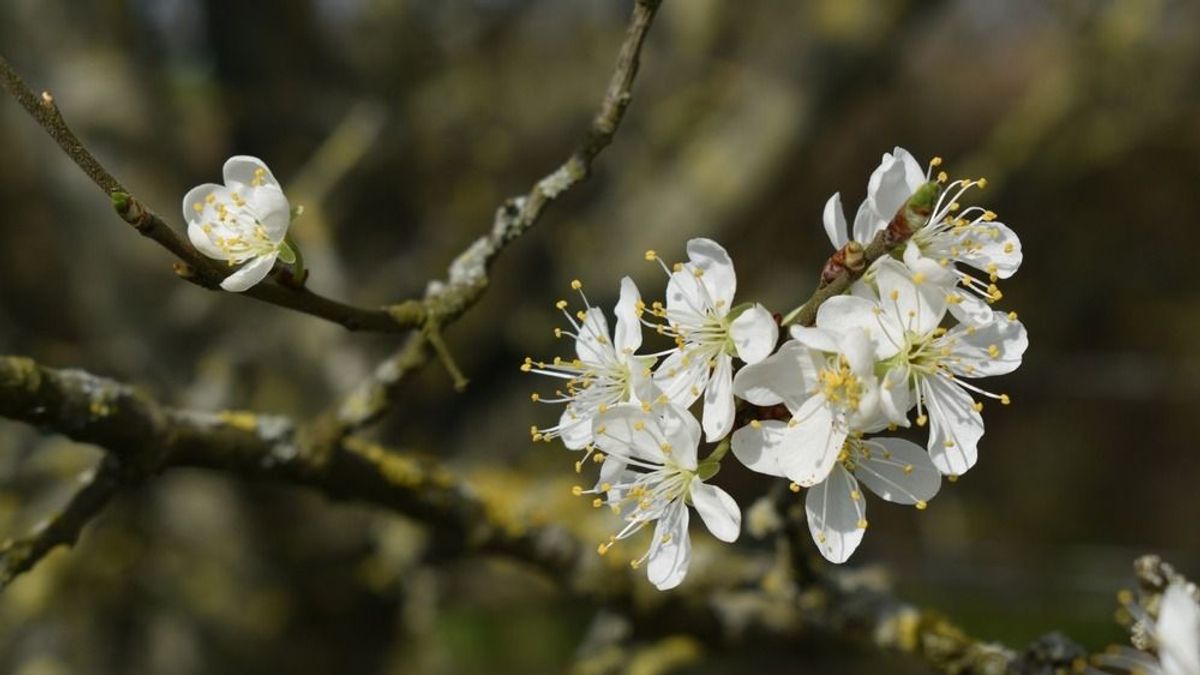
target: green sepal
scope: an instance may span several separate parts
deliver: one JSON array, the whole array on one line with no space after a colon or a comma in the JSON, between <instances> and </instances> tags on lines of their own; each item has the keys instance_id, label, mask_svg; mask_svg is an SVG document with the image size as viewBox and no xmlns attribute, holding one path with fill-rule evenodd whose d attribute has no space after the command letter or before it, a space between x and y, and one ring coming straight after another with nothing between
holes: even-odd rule
<instances>
[{"instance_id":1,"label":"green sepal","mask_svg":"<svg viewBox=\"0 0 1200 675\"><path fill-rule=\"evenodd\" d=\"M707 459L698 465L696 472L697 476L703 481L707 481L716 475L720 469L720 465L719 461L714 461L710 459Z\"/></svg>"},{"instance_id":2,"label":"green sepal","mask_svg":"<svg viewBox=\"0 0 1200 675\"><path fill-rule=\"evenodd\" d=\"M279 254L278 259L283 262L290 265L295 264L297 260L297 256L296 253L286 240L279 244Z\"/></svg>"}]
</instances>

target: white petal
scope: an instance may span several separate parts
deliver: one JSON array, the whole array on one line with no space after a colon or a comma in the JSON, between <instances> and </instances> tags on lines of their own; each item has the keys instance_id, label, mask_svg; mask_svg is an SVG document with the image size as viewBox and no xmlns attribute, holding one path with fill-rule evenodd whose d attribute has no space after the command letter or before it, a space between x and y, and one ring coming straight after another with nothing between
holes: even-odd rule
<instances>
[{"instance_id":1,"label":"white petal","mask_svg":"<svg viewBox=\"0 0 1200 675\"><path fill-rule=\"evenodd\" d=\"M812 359L809 349L797 341L789 341L784 343L776 353L757 363L740 368L733 381L733 391L735 395L755 405L762 406L786 405L793 413L810 395L809 390L811 385Z\"/></svg>"},{"instance_id":2,"label":"white petal","mask_svg":"<svg viewBox=\"0 0 1200 675\"><path fill-rule=\"evenodd\" d=\"M689 406L701 396L708 383L709 369L707 359L693 355L693 351L678 350L671 353L653 374L655 384L663 391L672 402L682 406Z\"/></svg>"},{"instance_id":3,"label":"white petal","mask_svg":"<svg viewBox=\"0 0 1200 675\"><path fill-rule=\"evenodd\" d=\"M993 319L994 311L984 300L975 294L955 287L947 294L948 308L955 319L964 324L976 326L986 325Z\"/></svg>"},{"instance_id":4,"label":"white petal","mask_svg":"<svg viewBox=\"0 0 1200 675\"><path fill-rule=\"evenodd\" d=\"M658 590L668 590L680 584L686 576L690 557L690 540L688 532L689 511L682 503L678 503L657 523L647 566L647 578Z\"/></svg>"},{"instance_id":5,"label":"white petal","mask_svg":"<svg viewBox=\"0 0 1200 675\"><path fill-rule=\"evenodd\" d=\"M939 325L946 310L946 290L940 285L931 284L923 279L921 284L914 283L914 278L907 267L898 261L883 258L876 266L876 277L883 309L892 314L906 330L923 335L931 331Z\"/></svg>"},{"instance_id":6,"label":"white petal","mask_svg":"<svg viewBox=\"0 0 1200 675\"><path fill-rule=\"evenodd\" d=\"M733 264L725 249L714 241L706 238L698 238L687 241L687 252L693 268L701 273L700 279L706 288L713 305L723 315L731 309L737 285Z\"/></svg>"},{"instance_id":7,"label":"white petal","mask_svg":"<svg viewBox=\"0 0 1200 675\"><path fill-rule=\"evenodd\" d=\"M617 354L630 354L636 351L642 344L642 331L637 308L641 299L639 291L631 278L627 276L621 279L620 296L614 311L616 319L616 328L613 339Z\"/></svg>"},{"instance_id":8,"label":"white petal","mask_svg":"<svg viewBox=\"0 0 1200 675\"><path fill-rule=\"evenodd\" d=\"M824 480L835 463L846 437L846 429L838 424L823 397L817 396L808 400L795 415L796 423L787 431L785 443L789 446L779 460L786 477L797 484L807 487Z\"/></svg>"},{"instance_id":9,"label":"white petal","mask_svg":"<svg viewBox=\"0 0 1200 675\"><path fill-rule=\"evenodd\" d=\"M812 349L824 352L837 352L839 348L837 333L819 328L808 327L793 325L790 329L791 336L800 343Z\"/></svg>"},{"instance_id":10,"label":"white petal","mask_svg":"<svg viewBox=\"0 0 1200 675\"><path fill-rule=\"evenodd\" d=\"M699 477L693 477L690 492L693 504L709 531L721 541L735 542L740 533L741 515L740 510L735 500L721 488L702 482Z\"/></svg>"},{"instance_id":11,"label":"white petal","mask_svg":"<svg viewBox=\"0 0 1200 675\"><path fill-rule=\"evenodd\" d=\"M1194 600L1184 584L1176 582L1169 585L1162 597L1159 613L1154 632L1158 644L1159 658L1166 675L1192 675L1200 672L1200 605Z\"/></svg>"},{"instance_id":12,"label":"white petal","mask_svg":"<svg viewBox=\"0 0 1200 675\"><path fill-rule=\"evenodd\" d=\"M889 369L882 379L879 389L879 400L881 412L889 422L906 427L910 426L907 417L907 413L916 403L905 367Z\"/></svg>"},{"instance_id":13,"label":"white petal","mask_svg":"<svg viewBox=\"0 0 1200 675\"><path fill-rule=\"evenodd\" d=\"M1005 313L994 312L991 321L981 326L970 328L960 325L948 332L941 342L950 346L952 358L949 362L950 370L957 375L968 377L996 376L1010 373L1020 366L1023 354L1028 346L1027 333L1021 321L1009 319Z\"/></svg>"},{"instance_id":14,"label":"white petal","mask_svg":"<svg viewBox=\"0 0 1200 675\"><path fill-rule=\"evenodd\" d=\"M859 378L874 380L874 360L875 348L865 331L859 328L855 328L838 335L838 352L845 358L851 369Z\"/></svg>"},{"instance_id":15,"label":"white petal","mask_svg":"<svg viewBox=\"0 0 1200 675\"><path fill-rule=\"evenodd\" d=\"M856 459L855 476L881 498L898 504L914 504L931 500L939 490L942 475L934 465L925 449L909 441L896 438L873 438L864 442L871 453L869 457Z\"/></svg>"},{"instance_id":16,"label":"white petal","mask_svg":"<svg viewBox=\"0 0 1200 675\"><path fill-rule=\"evenodd\" d=\"M788 427L786 423L776 420L765 420L756 425L746 425L736 430L732 436L731 448L734 455L747 469L767 475L781 477L786 476L783 459L791 452L793 444L792 437L797 430Z\"/></svg>"},{"instance_id":17,"label":"white petal","mask_svg":"<svg viewBox=\"0 0 1200 675\"><path fill-rule=\"evenodd\" d=\"M806 496L805 505L809 528L818 549L828 561L839 564L845 562L860 544L865 533L865 501L853 476L842 467L838 465L823 482L810 488Z\"/></svg>"},{"instance_id":18,"label":"white petal","mask_svg":"<svg viewBox=\"0 0 1200 675\"><path fill-rule=\"evenodd\" d=\"M732 359L728 354L722 353L715 358L716 362L705 393L703 411L703 426L707 442L714 443L725 437L732 428L734 420L735 404L732 388Z\"/></svg>"},{"instance_id":19,"label":"white petal","mask_svg":"<svg viewBox=\"0 0 1200 675\"><path fill-rule=\"evenodd\" d=\"M751 364L764 360L774 349L778 340L778 326L772 314L758 303L742 312L730 325L729 333L737 350L737 355L743 361Z\"/></svg>"},{"instance_id":20,"label":"white petal","mask_svg":"<svg viewBox=\"0 0 1200 675\"><path fill-rule=\"evenodd\" d=\"M560 416L559 425L560 437L566 448L573 450L581 450L591 443L593 438L592 434L594 415L578 414L573 406L568 406Z\"/></svg>"},{"instance_id":21,"label":"white petal","mask_svg":"<svg viewBox=\"0 0 1200 675\"><path fill-rule=\"evenodd\" d=\"M254 258L222 281L220 285L224 290L232 292L243 292L263 280L272 269L278 253L274 252Z\"/></svg>"},{"instance_id":22,"label":"white petal","mask_svg":"<svg viewBox=\"0 0 1200 675\"><path fill-rule=\"evenodd\" d=\"M227 260L228 257L221 248L216 245L208 234L203 231L202 225L196 222L189 222L187 230L190 242L199 252L208 257L220 260Z\"/></svg>"},{"instance_id":23,"label":"white petal","mask_svg":"<svg viewBox=\"0 0 1200 675\"><path fill-rule=\"evenodd\" d=\"M622 480L622 475L625 471L627 465L624 461L608 454L602 464L595 487L596 491L603 491L603 487L618 485L636 480L636 475L632 476L629 481ZM610 503L619 501L622 495L615 488L610 496ZM636 508L636 503L629 506Z\"/></svg>"},{"instance_id":24,"label":"white petal","mask_svg":"<svg viewBox=\"0 0 1200 675\"><path fill-rule=\"evenodd\" d=\"M254 210L272 242L278 243L284 239L288 230L291 219L291 207L289 202L277 185L264 185L247 189L246 200L249 206Z\"/></svg>"},{"instance_id":25,"label":"white petal","mask_svg":"<svg viewBox=\"0 0 1200 675\"><path fill-rule=\"evenodd\" d=\"M631 395L631 401L635 403L654 402L663 392L654 382L652 369L657 357L642 357L631 355L624 355L624 362L629 371L629 376Z\"/></svg>"},{"instance_id":26,"label":"white petal","mask_svg":"<svg viewBox=\"0 0 1200 675\"><path fill-rule=\"evenodd\" d=\"M578 335L576 341L576 352L579 359L588 364L609 364L613 359L615 353L609 337L607 321L602 310L595 307L591 307L586 310L584 319L580 324Z\"/></svg>"},{"instance_id":27,"label":"white petal","mask_svg":"<svg viewBox=\"0 0 1200 675\"><path fill-rule=\"evenodd\" d=\"M885 228L890 220L891 216L886 219L882 218L873 210L869 199L862 201L856 214L853 228L854 240L865 246L871 242L880 230Z\"/></svg>"},{"instance_id":28,"label":"white petal","mask_svg":"<svg viewBox=\"0 0 1200 675\"><path fill-rule=\"evenodd\" d=\"M839 249L848 242L847 224L840 198L840 193L834 193L825 204L823 215L823 223L827 234L831 243L835 249Z\"/></svg>"},{"instance_id":29,"label":"white petal","mask_svg":"<svg viewBox=\"0 0 1200 675\"><path fill-rule=\"evenodd\" d=\"M928 445L929 453L934 464L944 475L961 475L971 468L977 460L977 445L984 432L982 417L973 407L974 401L965 390L945 377L936 376L923 379L921 386L929 420L930 431Z\"/></svg>"},{"instance_id":30,"label":"white petal","mask_svg":"<svg viewBox=\"0 0 1200 675\"><path fill-rule=\"evenodd\" d=\"M989 265L995 265L996 275L1000 278L1008 278L1017 271L1024 259L1019 238L1013 230L1000 222L981 222L974 228L970 228L958 237L962 251L957 259L981 270L988 271Z\"/></svg>"},{"instance_id":31,"label":"white petal","mask_svg":"<svg viewBox=\"0 0 1200 675\"><path fill-rule=\"evenodd\" d=\"M660 464L664 463L659 416L649 412L645 412L640 405L622 404L610 408L595 417L593 429L595 444L608 455L622 457L633 457Z\"/></svg>"},{"instance_id":32,"label":"white petal","mask_svg":"<svg viewBox=\"0 0 1200 675\"><path fill-rule=\"evenodd\" d=\"M876 302L865 298L846 295L832 297L824 302L817 311L816 326L823 329L841 333L852 331L863 331L869 337L874 349L875 358L881 360L892 357L899 351L904 339L903 330L892 314L880 311Z\"/></svg>"},{"instance_id":33,"label":"white petal","mask_svg":"<svg viewBox=\"0 0 1200 675\"><path fill-rule=\"evenodd\" d=\"M704 324L713 302L704 286L686 266L684 270L672 273L669 277L666 292L666 305L668 317L672 324L677 324L686 330L694 330Z\"/></svg>"},{"instance_id":34,"label":"white petal","mask_svg":"<svg viewBox=\"0 0 1200 675\"><path fill-rule=\"evenodd\" d=\"M868 187L868 199L871 203L871 208L883 222L890 222L911 195L913 191L909 189L906 179L904 162L893 158L889 155L885 155L884 161L870 177Z\"/></svg>"},{"instance_id":35,"label":"white petal","mask_svg":"<svg viewBox=\"0 0 1200 675\"><path fill-rule=\"evenodd\" d=\"M281 186L263 161L253 156L239 155L228 158L223 167L223 176L225 184L230 187L233 182L250 187L255 181L258 176L262 185L270 185L281 190ZM256 173L261 169L261 174Z\"/></svg>"},{"instance_id":36,"label":"white petal","mask_svg":"<svg viewBox=\"0 0 1200 675\"><path fill-rule=\"evenodd\" d=\"M688 470L695 470L697 466L697 450L700 440L700 425L693 414L685 408L674 404L654 406L653 411L657 418L657 428L651 427L659 441L668 443L671 448L671 460L677 465Z\"/></svg>"},{"instance_id":37,"label":"white petal","mask_svg":"<svg viewBox=\"0 0 1200 675\"><path fill-rule=\"evenodd\" d=\"M182 208L184 222L201 224L206 221L215 219L215 209L207 203L206 199L211 193L218 199L228 199L228 190L223 186L211 183L205 183L197 186L188 191L183 199Z\"/></svg>"},{"instance_id":38,"label":"white petal","mask_svg":"<svg viewBox=\"0 0 1200 675\"><path fill-rule=\"evenodd\" d=\"M905 182L910 194L914 192L922 185L926 182L925 173L918 162L908 151L901 147L896 146L892 153L894 158L903 164L905 176Z\"/></svg>"}]
</instances>

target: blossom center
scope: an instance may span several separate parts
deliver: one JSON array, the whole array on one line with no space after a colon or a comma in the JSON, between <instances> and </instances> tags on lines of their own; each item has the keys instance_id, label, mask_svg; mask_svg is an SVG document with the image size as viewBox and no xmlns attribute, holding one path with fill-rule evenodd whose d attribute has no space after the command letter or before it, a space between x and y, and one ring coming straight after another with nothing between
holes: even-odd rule
<instances>
[{"instance_id":1,"label":"blossom center","mask_svg":"<svg viewBox=\"0 0 1200 675\"><path fill-rule=\"evenodd\" d=\"M851 410L858 410L863 391L862 381L852 370L849 363L844 356L838 355L827 360L827 366L819 371L817 376L819 392L831 403L843 406Z\"/></svg>"}]
</instances>

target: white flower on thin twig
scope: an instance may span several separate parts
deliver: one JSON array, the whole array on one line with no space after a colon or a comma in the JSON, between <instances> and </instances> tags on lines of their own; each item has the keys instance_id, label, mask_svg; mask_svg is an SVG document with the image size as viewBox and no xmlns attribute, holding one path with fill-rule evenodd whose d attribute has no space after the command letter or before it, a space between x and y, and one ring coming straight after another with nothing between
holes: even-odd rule
<instances>
[{"instance_id":1,"label":"white flower on thin twig","mask_svg":"<svg viewBox=\"0 0 1200 675\"><path fill-rule=\"evenodd\" d=\"M224 185L202 184L191 189L183 198L183 213L188 225L188 235L193 246L205 256L225 261L231 266L242 266L221 282L222 289L235 292L245 291L266 277L278 258L289 264L295 262L295 256L285 241L291 217L290 205L279 184L265 164L257 158L248 156L233 156L223 166Z\"/></svg>"}]
</instances>

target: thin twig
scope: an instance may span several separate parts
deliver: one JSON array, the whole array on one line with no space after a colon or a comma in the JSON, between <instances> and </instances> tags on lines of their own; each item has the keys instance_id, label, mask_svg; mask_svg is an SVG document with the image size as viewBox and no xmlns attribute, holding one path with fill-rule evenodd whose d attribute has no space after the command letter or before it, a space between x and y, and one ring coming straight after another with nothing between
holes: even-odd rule
<instances>
[{"instance_id":1,"label":"thin twig","mask_svg":"<svg viewBox=\"0 0 1200 675\"><path fill-rule=\"evenodd\" d=\"M557 169L541 179L524 195L510 198L496 211L490 232L474 241L450 265L446 280L433 284L425 300L412 300L390 307L393 319L398 325L447 327L481 299L489 284L488 270L503 249L537 223L547 205L589 176L593 161L612 141L632 100L632 89L639 66L641 49L662 0L638 0L634 5L624 40L599 109L588 128L584 141ZM385 413L405 375L423 365L428 356L429 331L413 334L408 342L377 367L373 374L318 422L321 427L333 430L334 436L349 434L375 421Z\"/></svg>"},{"instance_id":2,"label":"thin twig","mask_svg":"<svg viewBox=\"0 0 1200 675\"><path fill-rule=\"evenodd\" d=\"M82 487L57 514L37 527L33 533L21 539L7 541L0 545L0 590L4 589L19 575L31 569L57 546L74 546L84 528L122 488L122 474L119 462L113 455L106 454Z\"/></svg>"}]
</instances>

